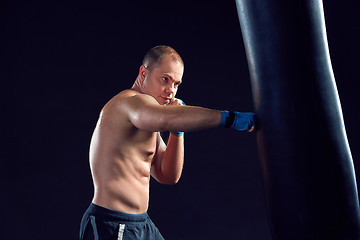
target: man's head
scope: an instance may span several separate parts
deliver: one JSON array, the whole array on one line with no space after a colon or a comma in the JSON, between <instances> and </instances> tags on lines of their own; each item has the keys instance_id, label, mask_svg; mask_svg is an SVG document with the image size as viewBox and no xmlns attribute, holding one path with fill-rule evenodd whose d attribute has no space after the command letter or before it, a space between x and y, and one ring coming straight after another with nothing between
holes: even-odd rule
<instances>
[{"instance_id":1,"label":"man's head","mask_svg":"<svg viewBox=\"0 0 360 240\"><path fill-rule=\"evenodd\" d=\"M182 59L178 53L172 48L168 46L163 45L159 45L152 48L145 54L142 64L144 66L151 71L152 70L156 67L162 62L164 58L169 57L172 61L182 63L180 64L184 66L183 60Z\"/></svg>"},{"instance_id":2,"label":"man's head","mask_svg":"<svg viewBox=\"0 0 360 240\"><path fill-rule=\"evenodd\" d=\"M138 77L133 88L140 90L142 93L149 94L157 100L159 104L169 104L174 98L176 94L178 86L181 84L184 69L184 65L182 60L179 54L172 48L168 46L156 46L148 51L145 56L143 62L142 66L140 68Z\"/></svg>"}]
</instances>

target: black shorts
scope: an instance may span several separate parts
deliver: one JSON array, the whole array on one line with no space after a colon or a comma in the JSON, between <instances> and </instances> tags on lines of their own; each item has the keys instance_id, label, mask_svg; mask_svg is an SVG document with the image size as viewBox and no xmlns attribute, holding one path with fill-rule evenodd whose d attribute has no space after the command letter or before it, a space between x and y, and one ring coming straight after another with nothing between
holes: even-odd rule
<instances>
[{"instance_id":1,"label":"black shorts","mask_svg":"<svg viewBox=\"0 0 360 240\"><path fill-rule=\"evenodd\" d=\"M80 240L142 240L140 239L149 240L164 240L158 229L151 220L147 213L139 214L129 214L108 209L91 203L89 207L84 214L81 222L80 231Z\"/></svg>"}]
</instances>

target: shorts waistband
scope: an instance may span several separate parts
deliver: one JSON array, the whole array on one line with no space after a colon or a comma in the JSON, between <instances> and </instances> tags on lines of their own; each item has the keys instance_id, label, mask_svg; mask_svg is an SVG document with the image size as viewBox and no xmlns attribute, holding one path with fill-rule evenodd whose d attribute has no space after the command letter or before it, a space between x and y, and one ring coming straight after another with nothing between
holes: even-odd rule
<instances>
[{"instance_id":1,"label":"shorts waistband","mask_svg":"<svg viewBox=\"0 0 360 240\"><path fill-rule=\"evenodd\" d=\"M101 216L105 218L110 219L121 221L140 222L146 221L149 217L147 213L147 212L140 214L130 214L105 208L105 207L100 206L93 203L92 202L87 210L88 213L95 216Z\"/></svg>"}]
</instances>

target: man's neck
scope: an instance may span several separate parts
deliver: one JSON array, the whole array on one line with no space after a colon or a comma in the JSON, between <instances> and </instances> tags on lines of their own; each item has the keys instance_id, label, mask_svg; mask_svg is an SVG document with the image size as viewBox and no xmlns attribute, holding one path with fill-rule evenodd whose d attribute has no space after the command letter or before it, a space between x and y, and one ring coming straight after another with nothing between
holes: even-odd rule
<instances>
[{"instance_id":1,"label":"man's neck","mask_svg":"<svg viewBox=\"0 0 360 240\"><path fill-rule=\"evenodd\" d=\"M137 77L132 87L131 88L131 89L139 92L139 93L143 93L143 91L141 89L139 78L140 77Z\"/></svg>"}]
</instances>

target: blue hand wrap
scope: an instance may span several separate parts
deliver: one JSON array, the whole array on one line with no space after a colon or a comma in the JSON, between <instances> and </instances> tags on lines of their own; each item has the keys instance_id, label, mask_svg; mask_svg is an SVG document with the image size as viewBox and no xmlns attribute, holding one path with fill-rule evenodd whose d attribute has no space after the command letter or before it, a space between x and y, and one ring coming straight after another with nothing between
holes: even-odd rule
<instances>
[{"instance_id":1,"label":"blue hand wrap","mask_svg":"<svg viewBox=\"0 0 360 240\"><path fill-rule=\"evenodd\" d=\"M220 124L221 126L225 126L226 120L229 116L229 111L223 110L225 111L221 111L221 120Z\"/></svg>"},{"instance_id":2,"label":"blue hand wrap","mask_svg":"<svg viewBox=\"0 0 360 240\"><path fill-rule=\"evenodd\" d=\"M183 132L174 132L170 131L171 134L175 136L181 136L185 133Z\"/></svg>"},{"instance_id":3,"label":"blue hand wrap","mask_svg":"<svg viewBox=\"0 0 360 240\"><path fill-rule=\"evenodd\" d=\"M254 115L256 114L249 112L237 112L221 111L221 120L220 125L225 127L228 128L232 127L231 128L242 131L243 130L247 130L254 126Z\"/></svg>"},{"instance_id":4,"label":"blue hand wrap","mask_svg":"<svg viewBox=\"0 0 360 240\"><path fill-rule=\"evenodd\" d=\"M175 136L181 136L185 133L183 132L174 132L170 131L171 134ZM182 105L186 106L184 102L180 99L177 99L181 101Z\"/></svg>"}]
</instances>

